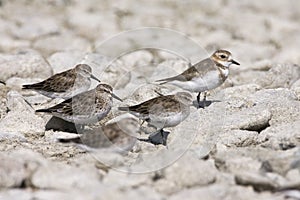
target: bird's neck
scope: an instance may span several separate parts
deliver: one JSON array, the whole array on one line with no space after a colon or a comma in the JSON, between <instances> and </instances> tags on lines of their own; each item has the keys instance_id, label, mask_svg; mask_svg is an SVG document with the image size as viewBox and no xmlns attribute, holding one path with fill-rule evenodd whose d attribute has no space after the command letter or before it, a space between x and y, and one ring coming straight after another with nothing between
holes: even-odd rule
<instances>
[{"instance_id":1,"label":"bird's neck","mask_svg":"<svg viewBox=\"0 0 300 200\"><path fill-rule=\"evenodd\" d=\"M229 69L228 67L223 65L219 63L216 63L216 65L220 74L220 76L224 82L226 80L229 74Z\"/></svg>"}]
</instances>

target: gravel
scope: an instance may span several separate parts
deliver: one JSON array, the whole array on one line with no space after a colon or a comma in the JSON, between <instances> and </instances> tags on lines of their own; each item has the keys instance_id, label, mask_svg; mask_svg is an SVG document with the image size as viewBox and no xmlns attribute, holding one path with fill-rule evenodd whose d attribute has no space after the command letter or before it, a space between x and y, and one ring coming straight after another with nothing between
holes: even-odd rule
<instances>
[{"instance_id":1,"label":"gravel","mask_svg":"<svg viewBox=\"0 0 300 200\"><path fill-rule=\"evenodd\" d=\"M31 1L2 0L0 6L0 80L7 84L0 83L0 199L126 199L216 199L252 199L263 200L300 199L300 56L299 52L300 16L299 8L294 0L280 1L267 0L263 1L125 1L119 2L90 0L86 1L71 0ZM92 132L101 132L101 126L110 134L130 133L133 137L148 137L146 133L139 134L139 125L138 121L117 110L117 106L134 104L156 96L160 93L167 94L174 93L180 89L169 85L159 86L153 81L183 71L188 65L206 57L219 48L226 49L232 52L234 59L240 62L241 66L232 66L229 77L223 85L210 92L206 98L213 103L204 109L191 108L191 115L177 127L167 128L170 133L167 147L134 140L132 145L127 145L129 152L116 151L115 144L101 146L102 142L81 134ZM106 119L96 124L85 126L87 132L82 133L79 128L41 114L37 115L34 110L56 104L61 100L52 101L32 91L21 91L21 84L36 82L47 78L54 74L73 67L76 63L88 63L93 69L93 74L105 83L111 84L116 94L123 98L124 102L114 102L114 107ZM79 144L73 142L85 137L90 141ZM140 27L163 27L169 29L144 29ZM147 49L155 44L160 50ZM122 145L128 140L117 140ZM150 129L144 123L141 128ZM95 142L102 148L95 148Z\"/></svg>"}]
</instances>

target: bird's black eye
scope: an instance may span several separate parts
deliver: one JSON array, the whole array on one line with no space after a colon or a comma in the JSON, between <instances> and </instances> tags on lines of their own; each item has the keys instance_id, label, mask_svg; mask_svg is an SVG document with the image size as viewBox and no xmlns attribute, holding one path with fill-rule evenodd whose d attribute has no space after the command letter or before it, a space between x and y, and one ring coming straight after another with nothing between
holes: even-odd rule
<instances>
[{"instance_id":1,"label":"bird's black eye","mask_svg":"<svg viewBox=\"0 0 300 200\"><path fill-rule=\"evenodd\" d=\"M222 58L223 59L227 58L226 57L226 55L223 54L219 56Z\"/></svg>"}]
</instances>

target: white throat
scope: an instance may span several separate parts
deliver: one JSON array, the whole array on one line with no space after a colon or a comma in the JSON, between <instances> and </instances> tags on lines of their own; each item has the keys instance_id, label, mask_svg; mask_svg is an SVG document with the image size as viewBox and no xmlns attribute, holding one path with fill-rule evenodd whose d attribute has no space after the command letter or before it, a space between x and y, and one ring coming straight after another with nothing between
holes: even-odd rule
<instances>
[{"instance_id":1,"label":"white throat","mask_svg":"<svg viewBox=\"0 0 300 200\"><path fill-rule=\"evenodd\" d=\"M226 77L228 77L229 73L229 71L228 67L224 68L220 68L221 73Z\"/></svg>"},{"instance_id":2,"label":"white throat","mask_svg":"<svg viewBox=\"0 0 300 200\"><path fill-rule=\"evenodd\" d=\"M232 63L233 62L227 61L218 61L219 63L220 64L227 68L229 68Z\"/></svg>"}]
</instances>

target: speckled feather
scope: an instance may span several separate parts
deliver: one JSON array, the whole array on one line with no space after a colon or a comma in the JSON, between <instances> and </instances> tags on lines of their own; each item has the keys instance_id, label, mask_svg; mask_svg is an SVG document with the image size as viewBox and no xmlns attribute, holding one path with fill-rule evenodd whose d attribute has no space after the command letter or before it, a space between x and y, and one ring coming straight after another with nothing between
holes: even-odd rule
<instances>
[{"instance_id":1,"label":"speckled feather","mask_svg":"<svg viewBox=\"0 0 300 200\"><path fill-rule=\"evenodd\" d=\"M100 82L97 78L92 75L92 71L91 67L85 64L78 64L72 69L56 74L45 80L41 82L33 84L27 85L23 85L23 89L31 89L36 91L48 97L53 98L62 98L67 99L74 96L78 94L86 91L89 89L91 82L91 78L92 78Z\"/></svg>"},{"instance_id":2,"label":"speckled feather","mask_svg":"<svg viewBox=\"0 0 300 200\"><path fill-rule=\"evenodd\" d=\"M47 79L41 82L29 85L23 85L23 89L28 89L41 90L49 92L65 92L71 88L72 88L75 82L76 78L76 71L75 69L71 69L54 75Z\"/></svg>"},{"instance_id":3,"label":"speckled feather","mask_svg":"<svg viewBox=\"0 0 300 200\"><path fill-rule=\"evenodd\" d=\"M125 107L119 107L119 110L128 111L132 114L141 119L146 121L155 126L159 124L164 124L164 128L165 127L175 126L183 120L189 115L189 107L192 101L192 97L189 93L183 92L179 92L174 95L160 96L154 98L133 106Z\"/></svg>"},{"instance_id":4,"label":"speckled feather","mask_svg":"<svg viewBox=\"0 0 300 200\"><path fill-rule=\"evenodd\" d=\"M45 112L61 118L68 121L74 122L78 116L88 119L89 118L97 116L102 116L99 118L102 118L106 116L110 110L112 105L112 98L111 94L113 89L108 85L104 84L99 84L95 89L79 94L56 105L47 109L40 109L35 112Z\"/></svg>"}]
</instances>

